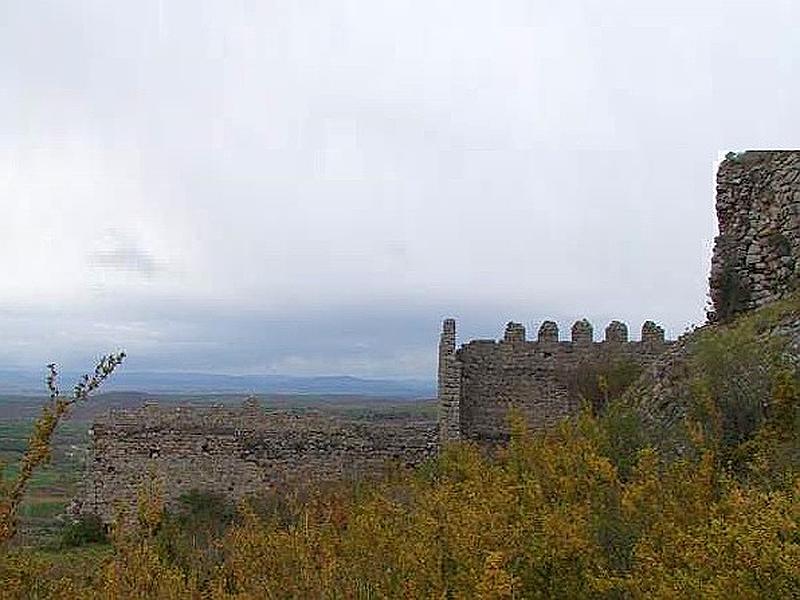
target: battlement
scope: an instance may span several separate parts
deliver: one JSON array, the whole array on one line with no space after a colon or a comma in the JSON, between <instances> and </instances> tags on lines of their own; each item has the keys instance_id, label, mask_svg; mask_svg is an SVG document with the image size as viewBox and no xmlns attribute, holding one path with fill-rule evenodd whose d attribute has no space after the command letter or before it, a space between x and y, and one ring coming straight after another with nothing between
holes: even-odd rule
<instances>
[{"instance_id":1,"label":"battlement","mask_svg":"<svg viewBox=\"0 0 800 600\"><path fill-rule=\"evenodd\" d=\"M522 411L534 427L548 426L577 411L579 400L574 392L577 373L582 368L621 362L644 366L650 363L674 342L666 341L664 330L651 320L642 324L640 340L630 340L626 323L616 320L606 325L602 341L594 341L594 326L584 318L572 324L569 340L560 340L558 323L546 320L540 326L535 340L528 340L525 326L514 321L507 324L502 339L475 339L457 347L455 320L448 319L444 322L440 342L439 371L440 440L444 442L458 439L491 440L504 438L507 428L505 418L509 408L514 407Z\"/></svg>"},{"instance_id":2,"label":"battlement","mask_svg":"<svg viewBox=\"0 0 800 600\"><path fill-rule=\"evenodd\" d=\"M612 321L605 329L603 341L594 341L594 328L588 320L582 319L574 323L571 329L571 337L569 341L560 341L558 324L553 321L544 321L539 328L536 340L527 340L525 326L519 323L513 322L507 323L503 338L497 342L493 340L474 340L466 344L484 344L488 342L501 343L550 344L556 343L580 346L591 344L619 344L626 343L665 344L665 333L663 329L652 321L645 321L641 329L641 342L629 341L627 325L620 321ZM448 339L452 339L453 348L455 348L455 321L448 318Z\"/></svg>"}]
</instances>

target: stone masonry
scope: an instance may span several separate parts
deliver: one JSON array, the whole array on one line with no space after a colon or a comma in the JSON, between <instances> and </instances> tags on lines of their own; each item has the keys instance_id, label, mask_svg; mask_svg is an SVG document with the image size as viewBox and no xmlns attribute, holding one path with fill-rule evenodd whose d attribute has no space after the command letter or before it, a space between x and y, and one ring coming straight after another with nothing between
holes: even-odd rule
<instances>
[{"instance_id":1,"label":"stone masonry","mask_svg":"<svg viewBox=\"0 0 800 600\"><path fill-rule=\"evenodd\" d=\"M750 151L739 154L730 153L718 168L716 209L719 225L719 234L715 241L710 280L710 294L714 311L709 314L709 321L727 321L738 313L753 309L783 297L797 288L800 277L800 173L800 151Z\"/></svg>"},{"instance_id":2,"label":"stone masonry","mask_svg":"<svg viewBox=\"0 0 800 600\"><path fill-rule=\"evenodd\" d=\"M429 421L346 421L323 416L265 412L251 400L240 407L203 406L163 407L152 403L136 410L111 411L106 417L95 422L91 430L92 444L84 482L84 491L75 508L78 513L95 513L108 523L115 518L118 508L127 509L134 506L143 481L152 474L160 481L165 500L169 502L192 490L210 491L234 499L291 486L378 473L393 461L412 466L434 455L437 449L436 424Z\"/></svg>"},{"instance_id":3,"label":"stone masonry","mask_svg":"<svg viewBox=\"0 0 800 600\"><path fill-rule=\"evenodd\" d=\"M570 341L560 341L557 323L546 320L540 327L537 341L526 341L525 327L517 323L508 323L503 340L475 340L456 348L456 325L454 319L445 319L440 340L438 394L440 415L439 431L441 443L462 439L490 443L508 439L507 415L510 408L518 408L532 427L539 428L551 425L579 411L579 399L573 387L580 368L607 365L617 362L630 362L642 367L648 366L673 343L665 341L663 330L650 320L642 326L641 341L629 341L627 325L615 320L606 328L604 342L593 342L593 326L586 320L577 321L572 328Z\"/></svg>"}]
</instances>

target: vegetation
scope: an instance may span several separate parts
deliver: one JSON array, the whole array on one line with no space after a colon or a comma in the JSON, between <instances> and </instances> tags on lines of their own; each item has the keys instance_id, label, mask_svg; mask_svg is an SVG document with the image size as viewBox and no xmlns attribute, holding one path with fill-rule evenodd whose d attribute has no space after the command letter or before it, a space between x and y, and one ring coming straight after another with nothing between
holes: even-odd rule
<instances>
[{"instance_id":1,"label":"vegetation","mask_svg":"<svg viewBox=\"0 0 800 600\"><path fill-rule=\"evenodd\" d=\"M625 360L615 360L596 363L588 363L579 366L575 373L570 390L573 395L589 405L593 414L598 415L604 412L612 400L620 398L625 391L641 375L642 367L633 361Z\"/></svg>"},{"instance_id":2,"label":"vegetation","mask_svg":"<svg viewBox=\"0 0 800 600\"><path fill-rule=\"evenodd\" d=\"M106 529L101 520L95 515L83 515L66 525L62 531L61 540L61 547L68 548L83 546L90 544L106 543L108 541Z\"/></svg>"},{"instance_id":3,"label":"vegetation","mask_svg":"<svg viewBox=\"0 0 800 600\"><path fill-rule=\"evenodd\" d=\"M6 597L17 598L543 598L796 598L800 585L800 381L790 350L769 333L787 314L786 307L740 319L735 326L698 331L687 379L693 401L683 428L682 456L661 451L660 441L645 430L634 407L613 399L611 382L625 378L624 369L604 382L597 373L596 388L584 386L585 408L579 416L545 432L527 432L522 419L514 415L511 444L491 456L471 444L451 444L435 460L415 470L399 470L379 482L355 485L343 483L304 494L247 500L234 509L212 495L192 494L166 510L157 480L146 481L136 518L120 519L109 544L49 553L33 549L8 549L0 558L0 577Z\"/></svg>"},{"instance_id":4,"label":"vegetation","mask_svg":"<svg viewBox=\"0 0 800 600\"><path fill-rule=\"evenodd\" d=\"M718 283L720 297L715 316L718 321L723 322L728 322L732 319L734 315L746 309L750 303L751 299L751 293L749 288L742 280L740 275L732 265L725 265Z\"/></svg>"},{"instance_id":5,"label":"vegetation","mask_svg":"<svg viewBox=\"0 0 800 600\"><path fill-rule=\"evenodd\" d=\"M62 423L54 434L51 449L51 460L34 472L17 513L17 531L12 542L17 545L58 545L62 534L60 529L63 524L63 516L79 487L88 445L88 423L76 421L73 416L69 421ZM6 465L2 478L8 481L15 478L29 438L33 430L33 422L16 417L11 420L0 421L0 462Z\"/></svg>"},{"instance_id":6,"label":"vegetation","mask_svg":"<svg viewBox=\"0 0 800 600\"><path fill-rule=\"evenodd\" d=\"M17 515L25 493L36 470L48 463L52 455L52 441L56 428L67 415L75 403L87 400L91 395L125 358L125 352L103 356L98 363L92 375L86 375L74 385L71 396L64 396L58 387L58 375L55 364L49 364L46 382L50 395L49 401L42 409L41 414L34 424L26 449L14 478L7 482L0 478L0 546L15 534ZM4 469L0 469L1 477Z\"/></svg>"}]
</instances>

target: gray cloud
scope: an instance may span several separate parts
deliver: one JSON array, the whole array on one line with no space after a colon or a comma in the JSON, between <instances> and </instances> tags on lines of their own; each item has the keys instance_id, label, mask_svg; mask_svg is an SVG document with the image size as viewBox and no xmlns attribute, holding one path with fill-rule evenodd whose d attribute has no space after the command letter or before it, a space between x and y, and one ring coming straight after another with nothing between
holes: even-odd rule
<instances>
[{"instance_id":1,"label":"gray cloud","mask_svg":"<svg viewBox=\"0 0 800 600\"><path fill-rule=\"evenodd\" d=\"M92 267L128 274L140 275L146 278L152 278L162 269L154 255L121 232L112 230L100 239L96 249L89 254L89 261Z\"/></svg>"}]
</instances>

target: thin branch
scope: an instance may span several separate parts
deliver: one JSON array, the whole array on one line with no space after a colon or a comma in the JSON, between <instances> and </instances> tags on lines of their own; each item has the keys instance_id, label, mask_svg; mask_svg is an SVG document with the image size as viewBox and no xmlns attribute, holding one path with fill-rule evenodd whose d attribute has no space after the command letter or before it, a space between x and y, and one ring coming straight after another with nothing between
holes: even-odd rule
<instances>
[{"instance_id":1,"label":"thin branch","mask_svg":"<svg viewBox=\"0 0 800 600\"><path fill-rule=\"evenodd\" d=\"M50 393L50 401L43 407L40 415L36 420L25 452L21 460L19 472L10 487L10 491L0 501L0 543L9 540L15 534L16 516L23 497L35 469L49 461L51 454L51 441L56 428L74 403L87 400L92 392L102 384L122 362L126 356L125 351L101 357L92 375L84 375L74 387L72 397L64 397L57 386L58 372L55 363L47 365L46 385Z\"/></svg>"}]
</instances>

